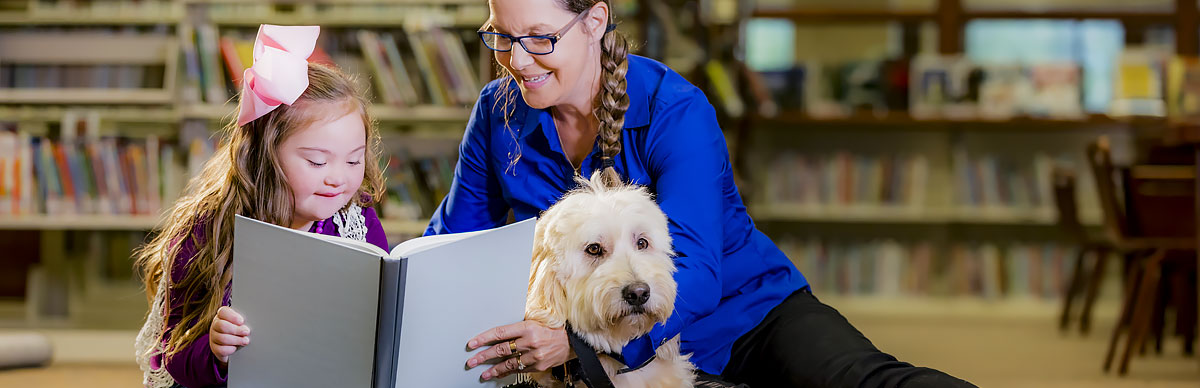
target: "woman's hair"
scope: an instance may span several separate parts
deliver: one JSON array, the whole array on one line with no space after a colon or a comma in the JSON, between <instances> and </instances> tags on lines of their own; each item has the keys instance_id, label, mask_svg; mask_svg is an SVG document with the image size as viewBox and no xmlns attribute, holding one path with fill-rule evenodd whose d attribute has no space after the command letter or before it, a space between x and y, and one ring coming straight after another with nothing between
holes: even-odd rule
<instances>
[{"instance_id":1,"label":"woman's hair","mask_svg":"<svg viewBox=\"0 0 1200 388\"><path fill-rule=\"evenodd\" d=\"M626 75L628 68L628 53L632 49L624 34L613 29L605 34L601 42L601 64L602 70L600 90L596 97L594 113L600 123L598 134L603 157L613 162L621 150L621 136L624 125L625 115L629 105L629 100L626 90ZM514 110L515 91L509 87L510 82L503 80L497 92L497 103L502 104L501 109L504 115L506 126ZM606 0L555 0L559 7L576 14L585 12L599 2L609 2ZM608 184L620 182L620 176L611 166L602 170L602 176ZM501 77L515 78L501 66ZM510 162L515 163L520 156L518 150L518 155ZM612 7L610 3L609 11L611 20Z\"/></svg>"},{"instance_id":2,"label":"woman's hair","mask_svg":"<svg viewBox=\"0 0 1200 388\"><path fill-rule=\"evenodd\" d=\"M353 78L332 67L310 63L308 67L309 87L293 104L281 106L265 115L242 126L232 122L223 129L223 143L198 176L190 179L184 196L177 201L167 215L162 228L148 243L135 252L136 264L141 271L148 298L153 296L160 278L166 277L171 290L177 291L178 300L183 302L175 313L182 314L182 320L167 334L167 355L175 354L207 332L216 311L222 306L224 293L231 280L234 215L240 215L278 225L291 226L294 209L294 198L280 161L280 146L291 135L321 120L356 111L362 117L366 130L365 173L361 187L352 200L361 206L371 206L381 195L383 178L377 160L380 143L378 131L367 111L368 104ZM180 283L172 282L171 273L177 260L189 261ZM195 248L193 257L178 257L185 242L187 238Z\"/></svg>"}]
</instances>

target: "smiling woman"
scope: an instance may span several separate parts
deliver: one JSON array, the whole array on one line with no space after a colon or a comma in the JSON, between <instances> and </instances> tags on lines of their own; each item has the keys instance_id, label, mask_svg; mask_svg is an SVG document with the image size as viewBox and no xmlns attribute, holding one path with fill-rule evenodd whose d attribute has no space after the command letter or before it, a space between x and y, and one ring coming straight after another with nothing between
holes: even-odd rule
<instances>
[{"instance_id":1,"label":"smiling woman","mask_svg":"<svg viewBox=\"0 0 1200 388\"><path fill-rule=\"evenodd\" d=\"M713 109L704 94L662 63L630 54L627 41L613 26L608 2L589 0L491 0L490 17L479 35L506 74L483 89L464 135L452 189L434 215L426 234L457 233L502 226L511 210L518 221L538 216L576 186L576 177L599 173L604 184L631 183L645 186L669 220L678 291L671 316L628 343L605 358L619 359L629 370L643 369L664 345L676 339L697 369L698 382L720 379L757 386L924 386L959 387L971 384L932 369L914 367L878 350L839 314L810 294L807 282L787 257L757 228L747 214L732 175L727 148ZM546 371L573 358L565 325L552 327L528 320L490 330L468 341L469 348L487 348L467 361L468 366L490 365L480 376L486 380L521 371ZM579 246L580 251L604 252L604 247Z\"/></svg>"}]
</instances>

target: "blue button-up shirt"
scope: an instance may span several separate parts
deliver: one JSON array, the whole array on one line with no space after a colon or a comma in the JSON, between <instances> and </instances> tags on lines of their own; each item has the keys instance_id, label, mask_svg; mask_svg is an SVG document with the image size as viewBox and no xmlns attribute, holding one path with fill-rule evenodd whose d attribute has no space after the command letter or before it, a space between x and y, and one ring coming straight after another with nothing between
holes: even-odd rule
<instances>
[{"instance_id":1,"label":"blue button-up shirt","mask_svg":"<svg viewBox=\"0 0 1200 388\"><path fill-rule=\"evenodd\" d=\"M630 367L640 366L652 356L655 347L680 334L683 353L692 353L692 363L711 374L721 374L730 357L733 342L754 327L785 298L808 283L783 253L756 227L748 215L733 178L727 147L713 108L703 93L675 72L654 60L630 55L626 87L630 102L621 139L623 149L616 157L615 168L626 181L647 186L668 218L676 256L678 290L674 313L665 324L656 325L649 334L634 340L621 351ZM537 216L573 187L576 172L563 151L550 111L526 106L511 78L491 82L484 88L468 122L450 191L435 213L425 234L461 233L503 226L510 208L518 221ZM512 82L514 111L506 126L500 92L501 81ZM586 177L599 168L601 152L598 143L582 162L579 173Z\"/></svg>"}]
</instances>

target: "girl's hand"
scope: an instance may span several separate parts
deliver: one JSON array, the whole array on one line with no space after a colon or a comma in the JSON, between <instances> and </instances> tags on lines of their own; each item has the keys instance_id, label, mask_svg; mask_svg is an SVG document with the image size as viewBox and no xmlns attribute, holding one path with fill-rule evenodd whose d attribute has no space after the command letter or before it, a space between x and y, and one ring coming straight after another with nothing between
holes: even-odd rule
<instances>
[{"instance_id":1,"label":"girl's hand","mask_svg":"<svg viewBox=\"0 0 1200 388\"><path fill-rule=\"evenodd\" d=\"M242 346L249 344L250 328L245 325L244 318L230 307L224 306L219 308L211 324L209 334L209 343L210 349L222 366L226 366L230 356Z\"/></svg>"},{"instance_id":2,"label":"girl's hand","mask_svg":"<svg viewBox=\"0 0 1200 388\"><path fill-rule=\"evenodd\" d=\"M467 361L467 367L473 368L481 364L494 360L496 365L483 373L480 379L485 380L504 377L516 372L532 370L543 371L565 363L571 359L571 351L565 328L552 329L533 321L525 321L491 329L468 341L468 348L472 350L491 344L490 348L478 353Z\"/></svg>"}]
</instances>

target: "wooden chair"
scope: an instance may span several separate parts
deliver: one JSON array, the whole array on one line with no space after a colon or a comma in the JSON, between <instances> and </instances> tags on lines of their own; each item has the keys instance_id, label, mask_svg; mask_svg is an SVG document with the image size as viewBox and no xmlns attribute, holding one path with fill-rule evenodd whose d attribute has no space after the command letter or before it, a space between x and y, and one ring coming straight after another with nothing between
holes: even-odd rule
<instances>
[{"instance_id":1,"label":"wooden chair","mask_svg":"<svg viewBox=\"0 0 1200 388\"><path fill-rule=\"evenodd\" d=\"M1091 313L1105 272L1109 254L1114 250L1109 241L1091 236L1079 220L1076 196L1076 176L1073 170L1057 166L1053 172L1053 191L1058 217L1057 223L1065 235L1079 246L1073 269L1063 301L1059 324L1062 331L1066 331L1069 327L1073 303L1085 291L1082 310L1079 314L1079 323L1081 332L1086 335L1090 330ZM1086 257L1093 257L1091 272L1085 277L1085 261Z\"/></svg>"},{"instance_id":2,"label":"wooden chair","mask_svg":"<svg viewBox=\"0 0 1200 388\"><path fill-rule=\"evenodd\" d=\"M1115 178L1117 171L1112 163L1110 147L1106 138L1102 138L1089 145L1087 151L1088 161L1094 176L1104 218L1103 228L1105 236L1115 251L1127 255L1130 259L1120 316L1111 336L1103 367L1103 371L1109 371L1122 333L1126 332L1126 343L1117 373L1125 376L1134 349L1140 349L1144 344L1146 334L1150 331L1154 318L1159 288L1165 261L1174 252L1184 252L1195 255L1196 243L1194 237L1176 236L1184 233L1170 233L1165 237L1134 233L1118 195L1119 190ZM1153 171L1162 171L1139 165L1135 172L1126 175L1128 184L1131 180L1152 178ZM1135 190L1126 190L1127 197L1135 206L1153 198L1137 198L1142 193ZM1135 217L1140 225L1152 225L1151 217ZM1191 214L1192 208L1178 210L1173 214Z\"/></svg>"}]
</instances>

